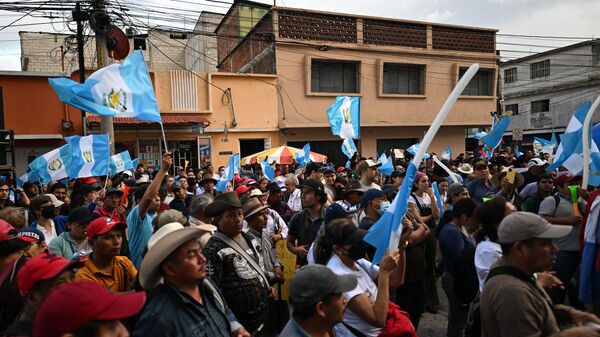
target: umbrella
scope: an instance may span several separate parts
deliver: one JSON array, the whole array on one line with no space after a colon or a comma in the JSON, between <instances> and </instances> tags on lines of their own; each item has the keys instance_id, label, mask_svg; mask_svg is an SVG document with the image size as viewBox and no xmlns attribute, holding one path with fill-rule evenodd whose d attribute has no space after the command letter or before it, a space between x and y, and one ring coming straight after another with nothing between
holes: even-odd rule
<instances>
[{"instance_id":1,"label":"umbrella","mask_svg":"<svg viewBox=\"0 0 600 337\"><path fill-rule=\"evenodd\" d=\"M267 158L269 163L271 163L274 161L279 164L292 164L296 158L297 154L303 151L300 149L288 146L281 146L274 148L270 149L245 157L241 159L241 165L251 164L255 164L260 162ZM310 154L310 159L315 162L325 163L327 159L326 155L322 155L311 151Z\"/></svg>"}]
</instances>

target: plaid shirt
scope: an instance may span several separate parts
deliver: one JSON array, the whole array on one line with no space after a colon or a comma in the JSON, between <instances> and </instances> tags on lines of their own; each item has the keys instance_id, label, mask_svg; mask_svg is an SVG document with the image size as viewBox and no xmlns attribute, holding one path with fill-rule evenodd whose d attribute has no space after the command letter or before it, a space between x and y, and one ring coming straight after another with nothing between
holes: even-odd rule
<instances>
[{"instance_id":1,"label":"plaid shirt","mask_svg":"<svg viewBox=\"0 0 600 337\"><path fill-rule=\"evenodd\" d=\"M261 325L265 323L267 314L268 297L271 287L265 283L259 273L264 273L264 267L260 270L255 270L247 260L219 238L212 236L203 251L203 253L207 260L207 273L220 287L224 295L226 302L240 322L248 331L253 332ZM259 243L246 233L241 233L242 237L253 250L252 254L247 254L254 257L259 266L264 266L263 259L259 251Z\"/></svg>"}]
</instances>

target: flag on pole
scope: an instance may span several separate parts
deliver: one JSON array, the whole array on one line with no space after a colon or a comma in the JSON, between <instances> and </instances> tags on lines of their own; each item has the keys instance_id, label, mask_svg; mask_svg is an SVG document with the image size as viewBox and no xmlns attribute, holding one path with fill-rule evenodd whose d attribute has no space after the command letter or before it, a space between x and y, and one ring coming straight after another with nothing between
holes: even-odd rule
<instances>
[{"instance_id":1,"label":"flag on pole","mask_svg":"<svg viewBox=\"0 0 600 337\"><path fill-rule=\"evenodd\" d=\"M432 185L432 189L433 189L436 200L436 205L438 206L439 212L439 218L441 219L443 215L443 202L439 189L437 182L433 182Z\"/></svg>"},{"instance_id":2,"label":"flag on pole","mask_svg":"<svg viewBox=\"0 0 600 337\"><path fill-rule=\"evenodd\" d=\"M393 163L392 165L392 160L389 159L391 158L386 157L385 153L382 153L378 161L383 164L376 169L385 175L390 176L394 170Z\"/></svg>"},{"instance_id":3,"label":"flag on pole","mask_svg":"<svg viewBox=\"0 0 600 337\"><path fill-rule=\"evenodd\" d=\"M265 158L260 164L263 174L263 176L269 180L269 181L273 181L273 180L275 176L275 172L273 168L269 165L268 158Z\"/></svg>"},{"instance_id":4,"label":"flag on pole","mask_svg":"<svg viewBox=\"0 0 600 337\"><path fill-rule=\"evenodd\" d=\"M16 183L17 187L22 187L24 183L29 182L30 180L30 171L28 171L26 172L17 178Z\"/></svg>"},{"instance_id":5,"label":"flag on pole","mask_svg":"<svg viewBox=\"0 0 600 337\"><path fill-rule=\"evenodd\" d=\"M482 140L480 139L487 135L488 134L484 131L480 132L478 132L473 135L473 139L474 138L478 140Z\"/></svg>"},{"instance_id":6,"label":"flag on pole","mask_svg":"<svg viewBox=\"0 0 600 337\"><path fill-rule=\"evenodd\" d=\"M356 147L352 138L345 138L343 141L341 149L344 154L349 158L347 159L351 159L357 151Z\"/></svg>"},{"instance_id":7,"label":"flag on pole","mask_svg":"<svg viewBox=\"0 0 600 337\"><path fill-rule=\"evenodd\" d=\"M68 177L72 159L71 147L68 143L37 158L28 165L30 169L43 183L47 184L54 180L59 180Z\"/></svg>"},{"instance_id":8,"label":"flag on pole","mask_svg":"<svg viewBox=\"0 0 600 337\"><path fill-rule=\"evenodd\" d=\"M451 160L452 156L452 153L450 145L447 146L444 151L440 157L441 159L446 160Z\"/></svg>"},{"instance_id":9,"label":"flag on pole","mask_svg":"<svg viewBox=\"0 0 600 337\"><path fill-rule=\"evenodd\" d=\"M236 160L239 164L240 159L239 157L239 153L233 155L229 158L227 166L223 174L219 180L215 187L218 191L222 192L226 191L227 187L227 183L232 180L235 174Z\"/></svg>"},{"instance_id":10,"label":"flag on pole","mask_svg":"<svg viewBox=\"0 0 600 337\"><path fill-rule=\"evenodd\" d=\"M109 140L108 134L96 134L82 137L78 135L64 138L70 146L72 151L72 160L69 173L69 178L77 178L106 175L109 171L109 159L110 155Z\"/></svg>"},{"instance_id":11,"label":"flag on pole","mask_svg":"<svg viewBox=\"0 0 600 337\"><path fill-rule=\"evenodd\" d=\"M141 51L137 50L125 59L124 64L113 64L102 68L93 73L85 82L81 84L67 78L50 78L49 82L62 102L91 113L105 116L126 117L160 123L161 119L150 77Z\"/></svg>"},{"instance_id":12,"label":"flag on pole","mask_svg":"<svg viewBox=\"0 0 600 337\"><path fill-rule=\"evenodd\" d=\"M534 137L533 145L533 149L536 154L538 154L542 152L552 154L554 153L554 149L557 145L557 141L554 132L552 135L552 139L549 141L545 139L537 137Z\"/></svg>"},{"instance_id":13,"label":"flag on pole","mask_svg":"<svg viewBox=\"0 0 600 337\"><path fill-rule=\"evenodd\" d=\"M332 133L342 138L360 138L360 97L338 96L333 104L327 109L328 120L331 126Z\"/></svg>"},{"instance_id":14,"label":"flag on pole","mask_svg":"<svg viewBox=\"0 0 600 337\"><path fill-rule=\"evenodd\" d=\"M414 156L418 151L420 145L421 144L417 143L410 146L410 147L406 149L406 151Z\"/></svg>"},{"instance_id":15,"label":"flag on pole","mask_svg":"<svg viewBox=\"0 0 600 337\"><path fill-rule=\"evenodd\" d=\"M139 164L139 158L136 158L132 160L133 169L135 170Z\"/></svg>"},{"instance_id":16,"label":"flag on pole","mask_svg":"<svg viewBox=\"0 0 600 337\"><path fill-rule=\"evenodd\" d=\"M128 151L124 151L120 153L112 156L111 157L110 164L109 168L111 177L118 173L122 172L126 170L133 170L133 164L130 155Z\"/></svg>"},{"instance_id":17,"label":"flag on pole","mask_svg":"<svg viewBox=\"0 0 600 337\"><path fill-rule=\"evenodd\" d=\"M500 144L502 140L504 134L511 121L512 117L509 115L503 115L498 119L494 118L495 122L493 124L492 130L486 135L481 138L482 142L493 151L493 149L497 148Z\"/></svg>"},{"instance_id":18,"label":"flag on pole","mask_svg":"<svg viewBox=\"0 0 600 337\"><path fill-rule=\"evenodd\" d=\"M298 163L298 168L302 168L303 167L310 162L310 143L306 143L303 147L302 151L298 151L296 154L296 158L295 158Z\"/></svg>"}]
</instances>

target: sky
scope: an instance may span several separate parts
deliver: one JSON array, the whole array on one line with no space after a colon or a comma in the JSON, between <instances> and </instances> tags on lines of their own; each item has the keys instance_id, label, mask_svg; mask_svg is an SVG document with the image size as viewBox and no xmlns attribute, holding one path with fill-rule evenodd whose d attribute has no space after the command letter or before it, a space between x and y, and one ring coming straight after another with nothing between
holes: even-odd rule
<instances>
[{"instance_id":1,"label":"sky","mask_svg":"<svg viewBox=\"0 0 600 337\"><path fill-rule=\"evenodd\" d=\"M499 34L512 34L538 36L596 38L600 35L600 20L597 20L599 0L421 0L417 1L411 0L276 0L279 6L310 9L353 14L473 26L499 29ZM28 26L4 27L24 14L4 11L0 11L0 70L20 70L20 52L18 31L70 32L65 28L64 20L68 17L61 17L58 12L50 13L54 19L25 17L15 24ZM582 41L582 39L550 39L515 37L497 35L497 48L505 59L511 59ZM202 10L225 13L228 6L221 1L211 2L195 0L114 0L126 8L133 3L168 7L182 10L192 17ZM185 28L192 28L192 20L187 20ZM172 22L167 24L184 27L183 19L178 25ZM55 0L48 3L59 4L61 0ZM259 1L272 5L273 1Z\"/></svg>"}]
</instances>

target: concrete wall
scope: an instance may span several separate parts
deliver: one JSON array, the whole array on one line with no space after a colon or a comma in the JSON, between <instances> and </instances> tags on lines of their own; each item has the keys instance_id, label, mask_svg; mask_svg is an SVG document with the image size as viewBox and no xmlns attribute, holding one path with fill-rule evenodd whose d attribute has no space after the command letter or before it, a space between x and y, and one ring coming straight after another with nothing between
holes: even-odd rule
<instances>
[{"instance_id":1,"label":"concrete wall","mask_svg":"<svg viewBox=\"0 0 600 337\"><path fill-rule=\"evenodd\" d=\"M73 70L78 68L77 45L73 35L64 34L60 34L37 32L19 32L21 43L21 63L23 71L44 72L62 72L69 75ZM86 68L96 68L96 58L95 39L89 36L85 45L84 54ZM64 53L64 57L60 55Z\"/></svg>"},{"instance_id":2,"label":"concrete wall","mask_svg":"<svg viewBox=\"0 0 600 337\"><path fill-rule=\"evenodd\" d=\"M217 48L217 40L214 35L214 31L218 24L223 19L223 14L207 12L202 12L194 29L195 35L190 38L187 43L185 49L185 64L187 69L200 72L217 72L216 65L218 61Z\"/></svg>"}]
</instances>

